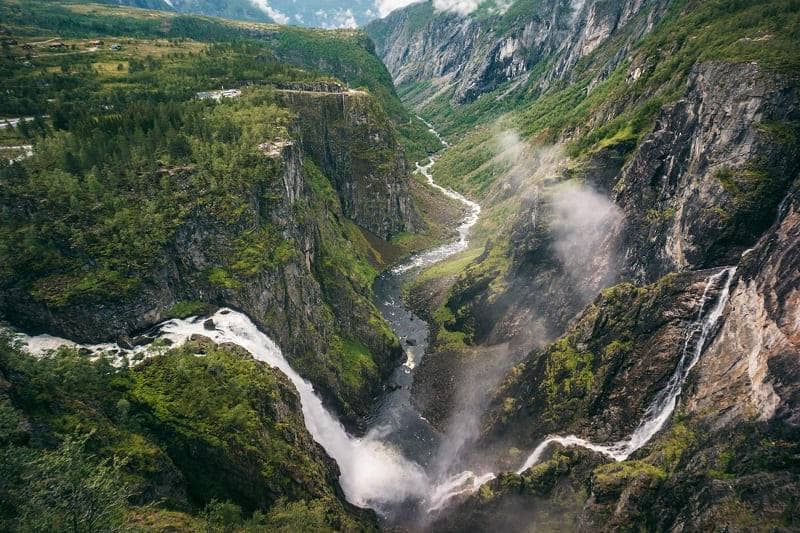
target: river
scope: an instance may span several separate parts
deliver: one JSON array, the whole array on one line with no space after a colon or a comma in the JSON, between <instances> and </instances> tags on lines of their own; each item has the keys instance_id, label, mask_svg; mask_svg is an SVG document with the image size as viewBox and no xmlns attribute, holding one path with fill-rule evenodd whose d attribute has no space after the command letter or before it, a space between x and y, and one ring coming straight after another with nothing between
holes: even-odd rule
<instances>
[{"instance_id":1,"label":"river","mask_svg":"<svg viewBox=\"0 0 800 533\"><path fill-rule=\"evenodd\" d=\"M417 163L417 171L427 178L430 185L449 197L462 202L467 208L467 215L457 228L458 236L453 241L415 255L378 277L374 285L375 303L401 341L407 358L394 372L387 385L387 391L378 401L368 420L367 431L360 437L350 435L338 419L326 409L313 387L290 366L279 347L244 314L228 309L220 309L211 317L216 328L210 331L204 327L204 318L195 317L165 321L151 331L153 337L169 339L174 344L181 344L194 335L204 335L218 343L232 342L250 351L255 358L283 371L298 390L306 425L313 438L337 461L341 472L340 483L347 498L353 504L374 509L389 523L397 523L435 505L438 496L460 488L472 473L459 473L455 479L442 482L428 471L432 457L438 449L440 436L416 410L411 401L413 374L428 345L429 325L404 306L401 296L402 285L425 268L466 249L470 230L479 219L480 206L454 191L441 187L433 181L432 172L436 159L432 157L424 164ZM70 341L46 335L34 337L21 336L31 352L37 354L65 345L78 346ZM124 351L116 344L80 346L94 353L110 351L128 355L148 353L146 346ZM432 133L441 138L427 122Z\"/></svg>"}]
</instances>

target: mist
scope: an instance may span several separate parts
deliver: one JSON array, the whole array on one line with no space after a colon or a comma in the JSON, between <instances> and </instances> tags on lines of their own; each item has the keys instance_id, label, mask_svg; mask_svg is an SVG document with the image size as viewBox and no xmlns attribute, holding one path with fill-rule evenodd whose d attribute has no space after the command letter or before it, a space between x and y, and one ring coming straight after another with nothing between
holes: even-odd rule
<instances>
[{"instance_id":1,"label":"mist","mask_svg":"<svg viewBox=\"0 0 800 533\"><path fill-rule=\"evenodd\" d=\"M543 252L555 258L558 264L552 275L561 280L550 282L563 284L576 292L578 299L588 303L615 274L616 256L613 236L615 227L622 222L622 212L613 202L587 184L569 178L568 159L561 145L533 146L513 131L500 131L492 139L494 154L493 162L504 167L503 176L494 184L485 201L490 211L490 204L519 198L518 213L513 223L515 230L541 232L545 235ZM497 388L510 370L534 349L542 347L552 340L544 323L545 309L537 310L537 306L523 306L525 313L512 313L518 333L506 342L485 343L457 356L464 358L459 367L460 375L453 396L453 406L434 465L437 479L444 479L468 468L480 476L497 467L498 457L477 455L475 447L482 432L485 414L496 393Z\"/></svg>"},{"instance_id":2,"label":"mist","mask_svg":"<svg viewBox=\"0 0 800 533\"><path fill-rule=\"evenodd\" d=\"M290 20L288 16L270 6L268 0L250 0L254 6L262 11L274 21L279 24L288 24Z\"/></svg>"},{"instance_id":3,"label":"mist","mask_svg":"<svg viewBox=\"0 0 800 533\"><path fill-rule=\"evenodd\" d=\"M489 3L485 0L433 0L433 6L436 11L443 12L452 12L463 16L467 16L483 4ZM376 0L376 6L380 17L384 17L396 10L416 3L420 3L425 0ZM495 0L491 9L494 13L504 14L513 3L513 0Z\"/></svg>"},{"instance_id":4,"label":"mist","mask_svg":"<svg viewBox=\"0 0 800 533\"><path fill-rule=\"evenodd\" d=\"M509 370L534 348L542 345L547 338L546 329L535 310L528 309L514 317L522 334L508 342L502 342L491 345L484 343L470 351L457 355L464 360L459 366L460 374L456 380L457 384L452 397L452 410L444 431L444 435L433 464L437 479L445 479L466 468L472 469L479 475L496 466L494 457L486 457L474 464L468 464L476 441L480 437L483 418L499 384L506 376ZM562 173L567 160L561 146L535 146L525 141L514 131L498 131L490 142L494 153L493 163L498 164L504 169L503 174L493 186L484 201L487 205L501 203L511 198L532 199L539 198L544 182L555 181ZM571 220L566 226L573 227Z\"/></svg>"},{"instance_id":5,"label":"mist","mask_svg":"<svg viewBox=\"0 0 800 533\"><path fill-rule=\"evenodd\" d=\"M566 273L568 273L585 298L592 298L600 288L616 277L615 231L612 231L623 221L623 213L613 202L588 186L576 183L569 183L562 187L554 197L551 230L555 238L553 247Z\"/></svg>"}]
</instances>

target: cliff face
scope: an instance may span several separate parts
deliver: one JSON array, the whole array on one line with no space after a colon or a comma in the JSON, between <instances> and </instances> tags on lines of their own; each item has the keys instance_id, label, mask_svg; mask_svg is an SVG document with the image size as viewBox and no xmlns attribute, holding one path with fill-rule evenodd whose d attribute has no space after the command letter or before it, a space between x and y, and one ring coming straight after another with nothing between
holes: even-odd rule
<instances>
[{"instance_id":1,"label":"cliff face","mask_svg":"<svg viewBox=\"0 0 800 533\"><path fill-rule=\"evenodd\" d=\"M520 475L504 474L434 521L433 529L462 531L484 527L518 529L531 522L543 528L588 530L714 528L764 523L776 528L797 526L790 510L797 501L799 475L791 458L798 445L797 369L800 353L797 338L796 189L799 178L797 65L771 57L785 55L776 37L791 39L776 17L767 28L753 22L749 8L732 2L696 2L587 2L572 14L567 3L540 2L523 16L512 7L502 24L478 11L469 17L433 13L429 5L408 9L371 26L370 32L409 104L451 126L451 146L437 164L434 177L480 200L485 210L472 238L482 246L441 277L412 287L411 296L433 320L436 339L422 364L414 392L417 403L433 423L448 427L448 407L462 407L465 389L485 388L491 391L466 408L483 415L470 465L494 470L514 470L546 436L574 434L600 445L630 437L678 371L686 353L698 353L664 426L627 460L619 462L580 448L551 445L540 464ZM700 320L718 300L721 314L699 341ZM735 266L729 289L720 283Z\"/></svg>"},{"instance_id":2,"label":"cliff face","mask_svg":"<svg viewBox=\"0 0 800 533\"><path fill-rule=\"evenodd\" d=\"M787 77L750 65L711 62L698 65L690 73L682 98L661 110L654 126L638 145L630 139L614 142L591 153L580 165L556 165L545 179L498 181L486 196L496 204L518 195L522 197L507 234L507 244L494 243L449 290L444 303L457 316L451 327L470 333L473 344L490 347L507 344L508 362L520 361L530 349L539 348L561 335L569 322L603 289L621 281L653 283L670 273L692 271L737 264L740 254L755 243L772 222L789 185L798 179L798 155L791 132L798 115L797 85ZM487 254L501 257L507 268L483 267ZM434 353L423 365L439 365L450 356ZM418 387L421 398L432 394L422 382ZM746 83L730 81L744 71ZM576 177L584 184L578 188L568 186ZM434 385L440 398L442 389Z\"/></svg>"},{"instance_id":3,"label":"cliff face","mask_svg":"<svg viewBox=\"0 0 800 533\"><path fill-rule=\"evenodd\" d=\"M679 101L662 110L651 133L646 136L619 176L614 189L615 202L626 212L626 226L622 231L625 276L640 280L652 280L672 271L733 264L745 249L753 245L774 220L777 209L789 186L798 176L798 154L792 140L778 134L799 118L797 85L787 77L764 71L754 64L737 65L712 61L696 66L689 77L685 94Z\"/></svg>"},{"instance_id":4,"label":"cliff face","mask_svg":"<svg viewBox=\"0 0 800 533\"><path fill-rule=\"evenodd\" d=\"M366 265L367 259L359 245L360 233L345 216L330 181L310 160L305 159L299 143L278 139L261 144L262 157L272 160L276 175L253 185L246 194L246 209L233 220L221 219L204 207L198 207L184 221L163 251L160 265L132 294L100 301L77 302L59 306L48 305L29 296L22 287L3 291L0 301L6 317L32 331L42 331L83 342L105 341L138 332L170 317L179 302L201 302L237 308L246 313L282 347L293 364L351 424L368 410L371 396L402 353L391 331L385 328L371 300L369 281L353 278L353 271ZM336 337L362 343L374 364L361 368L348 368L342 365L344 354L336 352ZM185 169L172 172L171 179L189 179Z\"/></svg>"},{"instance_id":5,"label":"cliff face","mask_svg":"<svg viewBox=\"0 0 800 533\"><path fill-rule=\"evenodd\" d=\"M289 85L277 91L286 106L298 115L295 125L302 148L332 181L338 193L344 214L358 224L385 239L404 231L414 231L420 224L409 195L407 161L397 141L389 119L371 95L362 91L348 90L341 86L329 83Z\"/></svg>"},{"instance_id":6,"label":"cliff face","mask_svg":"<svg viewBox=\"0 0 800 533\"><path fill-rule=\"evenodd\" d=\"M752 523L790 529L797 525L793 510L800 491L799 473L792 458L800 441L798 380L800 349L797 332L799 198L795 184L775 223L739 263L720 319L682 391L676 413L653 440L620 463L590 451L553 445L542 462L520 475L506 473L438 519L435 528L456 531L506 520L512 525L523 519L584 531L624 529L632 523L660 531L688 528L748 527ZM714 270L669 276L655 285L639 288L627 284L605 291L576 321L564 337L517 368L502 386L485 428L497 451L506 454L506 468L515 468L521 459L517 446L540 442L549 431L564 434L572 430L600 444L627 436L643 415L645 405L665 383L676 367L676 360L693 327L701 291L714 300L717 288L703 289Z\"/></svg>"},{"instance_id":7,"label":"cliff face","mask_svg":"<svg viewBox=\"0 0 800 533\"><path fill-rule=\"evenodd\" d=\"M710 418L720 425L729 425L741 420L755 419L795 427L800 426L800 397L797 390L800 385L800 338L798 332L800 313L798 279L800 216L800 199L795 181L794 189L782 204L777 224L742 259L738 283L732 292L729 310L724 324L699 365L692 392L686 403L686 411L692 415Z\"/></svg>"},{"instance_id":8,"label":"cliff face","mask_svg":"<svg viewBox=\"0 0 800 533\"><path fill-rule=\"evenodd\" d=\"M401 10L367 26L367 32L376 43L376 50L389 69L398 87L425 84L424 90L413 98L412 104L424 107L427 100L451 88L455 102L466 103L509 82L513 86L527 82L531 72L544 68L548 73L537 82L539 89L547 87L556 80L568 78L573 67L602 43L620 35L622 45L617 56L607 58L606 70L611 71L625 56L627 46L639 39L665 12L670 0L607 2L596 1L570 2L549 0L535 3L525 10L512 8L504 14L484 17L467 17L445 12L437 13L429 2Z\"/></svg>"},{"instance_id":9,"label":"cliff face","mask_svg":"<svg viewBox=\"0 0 800 533\"><path fill-rule=\"evenodd\" d=\"M700 304L704 294L713 299L720 288L708 285L713 271L670 276L653 285L642 287L626 284L607 289L585 309L560 339L543 350L536 352L514 369L507 379L498 389L495 402L487 419L491 439L511 440L509 445L524 449L527 443L537 443L550 434L576 434L598 443L619 441L634 431L655 395L665 387L684 352L686 335L697 318Z\"/></svg>"}]
</instances>

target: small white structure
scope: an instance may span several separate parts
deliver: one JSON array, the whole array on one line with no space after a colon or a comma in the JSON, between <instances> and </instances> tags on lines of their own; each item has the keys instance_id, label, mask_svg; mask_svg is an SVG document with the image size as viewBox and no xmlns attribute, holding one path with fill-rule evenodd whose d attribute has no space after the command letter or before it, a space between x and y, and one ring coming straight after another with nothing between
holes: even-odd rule
<instances>
[{"instance_id":1,"label":"small white structure","mask_svg":"<svg viewBox=\"0 0 800 533\"><path fill-rule=\"evenodd\" d=\"M237 89L230 89L226 90L222 89L223 90L213 91L198 92L195 97L201 100L212 99L218 102L224 98L236 98L241 96L241 90Z\"/></svg>"},{"instance_id":2,"label":"small white structure","mask_svg":"<svg viewBox=\"0 0 800 533\"><path fill-rule=\"evenodd\" d=\"M18 162L33 156L33 145L17 145L15 146L0 146L0 151L6 152L10 152L10 155L16 155L16 157L10 157L6 156L5 158L13 163L14 162Z\"/></svg>"}]
</instances>

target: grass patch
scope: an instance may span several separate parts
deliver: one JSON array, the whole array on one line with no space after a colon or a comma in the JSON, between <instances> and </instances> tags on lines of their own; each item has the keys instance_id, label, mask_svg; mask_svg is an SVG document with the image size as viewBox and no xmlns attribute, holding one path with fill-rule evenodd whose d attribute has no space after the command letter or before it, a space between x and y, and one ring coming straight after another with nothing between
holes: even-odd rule
<instances>
[{"instance_id":1,"label":"grass patch","mask_svg":"<svg viewBox=\"0 0 800 533\"><path fill-rule=\"evenodd\" d=\"M377 379L377 367L369 350L365 345L357 341L336 336L331 344L330 354L343 382L353 390L360 390L366 387L373 380Z\"/></svg>"},{"instance_id":2,"label":"grass patch","mask_svg":"<svg viewBox=\"0 0 800 533\"><path fill-rule=\"evenodd\" d=\"M194 301L179 301L165 311L165 316L168 318L173 318L184 319L193 316L201 316L209 312L210 306L204 302Z\"/></svg>"}]
</instances>

